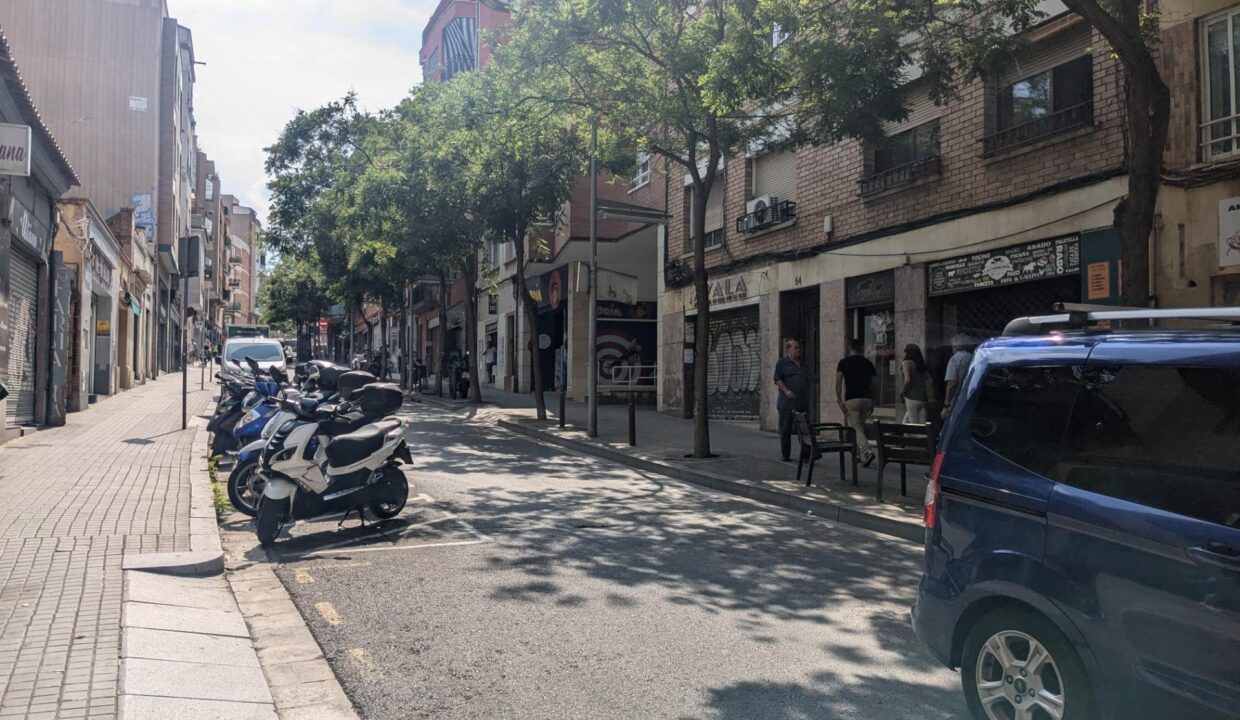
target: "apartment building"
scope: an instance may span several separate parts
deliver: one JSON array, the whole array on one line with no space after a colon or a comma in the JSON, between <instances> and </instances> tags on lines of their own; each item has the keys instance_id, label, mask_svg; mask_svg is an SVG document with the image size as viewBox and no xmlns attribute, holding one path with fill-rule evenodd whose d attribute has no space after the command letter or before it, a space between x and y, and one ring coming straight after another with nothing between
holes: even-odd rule
<instances>
[{"instance_id":1,"label":"apartment building","mask_svg":"<svg viewBox=\"0 0 1240 720\"><path fill-rule=\"evenodd\" d=\"M813 407L823 420L840 420L834 393L834 368L851 339L860 339L879 372L878 416L901 417L899 364L904 346L913 342L926 350L933 369L942 368L951 336L965 332L978 339L997 334L1011 317L1046 311L1054 301L1116 302L1119 296L1119 245L1112 226L1114 206L1125 193L1122 76L1102 39L1077 17L1061 13L1033 31L1025 54L999 74L970 84L953 103L937 107L915 76L905 85L908 118L885 128L886 140L871 146L856 140L792 151L756 146L742 156L724 158L723 172L709 198L705 234L711 306L708 348L694 348L695 296L692 285L691 190L677 173L666 180L670 219L662 260L658 314L660 326L659 407L687 414L692 406L692 362L707 360L711 418L758 422L767 429L775 428L775 389L770 380L785 337L801 340L805 361L818 379Z\"/></svg>"},{"instance_id":2,"label":"apartment building","mask_svg":"<svg viewBox=\"0 0 1240 720\"><path fill-rule=\"evenodd\" d=\"M195 158L193 108L194 59L190 32L170 18L165 0L8 0L0 4L0 24L16 41L14 51L21 57L27 81L49 127L75 162L81 183L70 195L89 199L105 218L127 207L134 208L134 224L142 229L157 261L154 296L155 311L150 314L156 357L152 370L179 367L180 312L175 278L179 272L177 240L189 230L189 193Z\"/></svg>"},{"instance_id":3,"label":"apartment building","mask_svg":"<svg viewBox=\"0 0 1240 720\"><path fill-rule=\"evenodd\" d=\"M255 311L255 296L257 288L260 252L257 248L260 241L261 225L254 210L241 204L234 195L222 195L221 211L226 233L222 242L226 248L227 264L225 285L226 295L223 323L228 324L248 324L258 322L259 318Z\"/></svg>"}]
</instances>

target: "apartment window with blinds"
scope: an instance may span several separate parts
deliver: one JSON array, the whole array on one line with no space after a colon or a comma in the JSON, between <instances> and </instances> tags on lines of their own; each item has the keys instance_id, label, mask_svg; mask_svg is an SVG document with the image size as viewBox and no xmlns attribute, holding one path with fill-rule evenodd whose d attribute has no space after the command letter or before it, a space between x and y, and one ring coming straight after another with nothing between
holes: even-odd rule
<instances>
[{"instance_id":1,"label":"apartment window with blinds","mask_svg":"<svg viewBox=\"0 0 1240 720\"><path fill-rule=\"evenodd\" d=\"M719 180L715 180L707 200L705 229L706 228L704 246L707 250L724 245L724 206L725 184ZM693 251L696 234L693 222L693 191L689 191L689 198L690 202L688 211L690 234L688 245L690 251Z\"/></svg>"},{"instance_id":2,"label":"apartment window with blinds","mask_svg":"<svg viewBox=\"0 0 1240 720\"><path fill-rule=\"evenodd\" d=\"M872 148L872 172L859 181L861 195L868 195L915 182L930 177L938 176L941 171L940 148L940 121L935 119L891 135L882 142Z\"/></svg>"},{"instance_id":3,"label":"apartment window with blinds","mask_svg":"<svg viewBox=\"0 0 1240 720\"><path fill-rule=\"evenodd\" d=\"M995 96L994 117L995 132L984 139L984 152L992 153L1034 142L1065 131L1093 124L1093 70L1092 55L1079 55L1075 58L1000 86Z\"/></svg>"},{"instance_id":4,"label":"apartment window with blinds","mask_svg":"<svg viewBox=\"0 0 1240 720\"><path fill-rule=\"evenodd\" d=\"M1236 73L1240 68L1240 6L1203 21L1201 25L1202 70L1203 120L1200 140L1205 161L1236 156L1240 139L1240 102L1236 97L1239 84Z\"/></svg>"},{"instance_id":5,"label":"apartment window with blinds","mask_svg":"<svg viewBox=\"0 0 1240 720\"><path fill-rule=\"evenodd\" d=\"M764 154L754 158L752 169L752 198L774 196L780 201L796 199L796 154L792 151L779 151Z\"/></svg>"}]
</instances>

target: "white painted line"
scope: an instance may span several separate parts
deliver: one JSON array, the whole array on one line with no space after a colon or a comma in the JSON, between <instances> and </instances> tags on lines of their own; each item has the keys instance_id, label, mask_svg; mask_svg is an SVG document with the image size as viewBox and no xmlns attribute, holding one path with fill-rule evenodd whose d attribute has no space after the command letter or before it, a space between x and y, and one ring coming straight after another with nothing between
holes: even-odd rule
<instances>
[{"instance_id":1,"label":"white painted line","mask_svg":"<svg viewBox=\"0 0 1240 720\"><path fill-rule=\"evenodd\" d=\"M430 548L484 544L488 540L470 540L466 541L460 541L436 543L430 543L411 545L401 545L386 547L368 547L349 549L317 551L300 556L304 558L350 553L371 552L390 552Z\"/></svg>"}]
</instances>

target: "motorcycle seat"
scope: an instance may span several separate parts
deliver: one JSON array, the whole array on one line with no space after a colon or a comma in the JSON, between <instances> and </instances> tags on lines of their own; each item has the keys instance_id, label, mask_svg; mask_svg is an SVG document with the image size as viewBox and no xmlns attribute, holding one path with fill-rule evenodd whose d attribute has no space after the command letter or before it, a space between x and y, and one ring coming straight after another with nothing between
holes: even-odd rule
<instances>
[{"instance_id":1,"label":"motorcycle seat","mask_svg":"<svg viewBox=\"0 0 1240 720\"><path fill-rule=\"evenodd\" d=\"M327 446L326 455L330 466L341 467L358 462L379 450L384 444L386 434L401 425L398 420L386 420L366 425L352 432L335 437Z\"/></svg>"},{"instance_id":2,"label":"motorcycle seat","mask_svg":"<svg viewBox=\"0 0 1240 720\"><path fill-rule=\"evenodd\" d=\"M333 438L337 438L360 429L374 419L358 413L349 413L319 423L316 433Z\"/></svg>"}]
</instances>

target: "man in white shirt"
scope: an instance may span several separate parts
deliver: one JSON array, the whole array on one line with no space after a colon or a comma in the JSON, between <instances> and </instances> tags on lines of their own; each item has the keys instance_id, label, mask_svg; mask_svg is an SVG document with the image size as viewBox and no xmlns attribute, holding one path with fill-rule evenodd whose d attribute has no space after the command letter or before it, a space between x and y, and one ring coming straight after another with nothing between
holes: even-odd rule
<instances>
[{"instance_id":1,"label":"man in white shirt","mask_svg":"<svg viewBox=\"0 0 1240 720\"><path fill-rule=\"evenodd\" d=\"M941 414L942 419L946 419L961 387L973 358L971 350L973 344L972 339L968 335L958 334L951 339L953 354L948 363L945 375L946 385L945 399Z\"/></svg>"}]
</instances>

